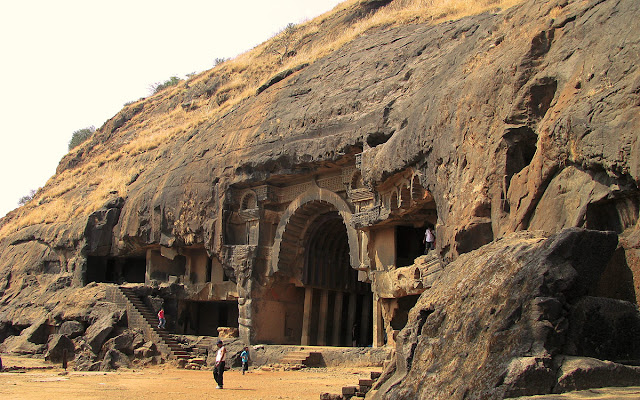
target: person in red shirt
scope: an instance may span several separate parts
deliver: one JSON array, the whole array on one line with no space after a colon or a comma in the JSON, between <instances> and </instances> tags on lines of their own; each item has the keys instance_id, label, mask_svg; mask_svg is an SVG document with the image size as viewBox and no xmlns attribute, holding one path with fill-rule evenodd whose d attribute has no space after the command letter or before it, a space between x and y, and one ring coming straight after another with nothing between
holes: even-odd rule
<instances>
[{"instance_id":1,"label":"person in red shirt","mask_svg":"<svg viewBox=\"0 0 640 400\"><path fill-rule=\"evenodd\" d=\"M158 317L159 321L158 328L160 329L164 329L166 324L164 309L162 307L158 313Z\"/></svg>"}]
</instances>

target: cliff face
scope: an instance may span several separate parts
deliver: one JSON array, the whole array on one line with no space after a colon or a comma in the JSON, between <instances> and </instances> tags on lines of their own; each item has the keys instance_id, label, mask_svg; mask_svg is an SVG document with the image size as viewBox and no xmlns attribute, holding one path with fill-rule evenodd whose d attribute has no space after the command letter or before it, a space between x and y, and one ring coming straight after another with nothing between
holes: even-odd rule
<instances>
[{"instance_id":1,"label":"cliff face","mask_svg":"<svg viewBox=\"0 0 640 400\"><path fill-rule=\"evenodd\" d=\"M423 186L434 194L442 227L438 236L444 240L445 255L454 256L516 229L540 229L551 233L569 225L622 231L637 224L640 149L637 138L638 108L637 34L628 28L637 14L637 4L604 2L546 2L533 5L528 3L497 15L486 14L435 26L421 25L371 32L324 59L318 61L235 107L223 118L162 145L162 156L146 162L144 171L131 185L116 231L116 238L139 238L143 243L168 241L213 243L218 233L210 225L219 213L220 202L228 185L308 172L338 160L345 154L362 147L363 180L374 187L395 173L411 166L424 172Z\"/></svg>"},{"instance_id":2,"label":"cliff face","mask_svg":"<svg viewBox=\"0 0 640 400\"><path fill-rule=\"evenodd\" d=\"M640 347L636 344L640 333L640 317L634 305L619 300L591 296L617 241L614 233L570 229L546 239L532 232L521 232L509 235L487 246L462 256L447 266L443 275L422 295L410 314L409 321L398 340L395 371L378 390L375 399L491 399L563 392L591 387L635 385L640 375L640 367L628 367L610 362L635 359L640 355Z\"/></svg>"},{"instance_id":3,"label":"cliff face","mask_svg":"<svg viewBox=\"0 0 640 400\"><path fill-rule=\"evenodd\" d=\"M547 1L530 1L498 13L486 13L450 22L373 29L324 58L288 71L258 93L230 107L224 115L209 119L197 102L214 94L224 79L213 74L187 83L177 90L129 106L102 127L93 138L94 148L84 147L64 157L56 175L38 196L42 208L59 200L58 216L33 221L18 212L3 219L0 243L0 294L2 298L2 321L21 327L43 314L56 313L61 305L32 300L24 294L59 281L59 291L83 283L88 255L125 255L143 252L147 246L184 247L199 245L222 260L224 208L232 201L229 189L265 182L278 186L349 163L357 153L364 186L376 191L408 168L417 173L420 185L432 195L437 210L437 248L442 257L449 261L517 230L541 230L549 235L569 226L617 232L621 242L599 290L613 298L635 301L640 291L640 237L638 233L640 166L640 72L636 64L640 54L640 31L632 28L640 18L640 4L636 1ZM93 199L100 188L101 209L76 210L67 205L82 199ZM147 143L131 149L132 137L148 128L149 121L159 121ZM198 112L198 123L177 123ZM102 184L111 178L114 188Z\"/></svg>"}]
</instances>

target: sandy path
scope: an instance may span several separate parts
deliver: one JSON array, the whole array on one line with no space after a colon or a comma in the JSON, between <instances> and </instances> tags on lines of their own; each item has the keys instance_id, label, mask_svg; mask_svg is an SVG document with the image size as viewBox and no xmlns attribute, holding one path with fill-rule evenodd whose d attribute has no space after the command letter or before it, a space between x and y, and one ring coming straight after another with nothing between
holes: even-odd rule
<instances>
[{"instance_id":1,"label":"sandy path","mask_svg":"<svg viewBox=\"0 0 640 400\"><path fill-rule=\"evenodd\" d=\"M370 371L380 369L362 367L309 369L298 371L267 371L253 370L244 377L238 369L225 372L225 390L216 390L211 371L193 371L178 369L168 365L136 370L114 372L81 372L69 371L66 375L61 368L0 373L0 400L38 400L42 399L63 400L69 399L80 400L175 400L179 399L200 400L264 400L279 399L302 400L318 400L321 392L341 393L341 387L356 385L359 379L368 377ZM523 397L518 399L563 400L595 400L640 399L640 385L639 387L594 389L557 395ZM40 367L52 365L38 359L2 356L4 366Z\"/></svg>"},{"instance_id":2,"label":"sandy path","mask_svg":"<svg viewBox=\"0 0 640 400\"><path fill-rule=\"evenodd\" d=\"M131 370L107 373L101 372L70 372L62 376L63 370L59 368L48 370L28 370L22 373L8 372L0 373L0 398L10 400L31 400L47 398L56 400L69 399L87 400L99 399L120 400L129 399L142 400L187 399L191 400L208 399L241 400L280 399L303 400L309 399L318 400L321 392L341 393L341 386L357 384L359 378L368 377L370 368L333 368L311 369L299 371L253 371L243 376L239 370L230 370L225 373L225 389L216 391L211 371L195 371L176 369L170 366L162 366L141 370ZM3 365L33 366L48 365L38 360L10 357L3 357Z\"/></svg>"}]
</instances>

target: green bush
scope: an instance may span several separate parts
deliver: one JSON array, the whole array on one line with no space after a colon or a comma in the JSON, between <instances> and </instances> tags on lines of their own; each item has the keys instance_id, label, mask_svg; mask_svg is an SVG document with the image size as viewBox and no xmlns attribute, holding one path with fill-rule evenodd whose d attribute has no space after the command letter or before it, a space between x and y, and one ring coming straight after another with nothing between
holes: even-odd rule
<instances>
[{"instance_id":1,"label":"green bush","mask_svg":"<svg viewBox=\"0 0 640 400\"><path fill-rule=\"evenodd\" d=\"M36 193L36 190L32 190L34 189L30 190L29 194L21 197L18 201L18 204L21 206L25 205L27 203L32 200Z\"/></svg>"},{"instance_id":2,"label":"green bush","mask_svg":"<svg viewBox=\"0 0 640 400\"><path fill-rule=\"evenodd\" d=\"M151 85L151 90L154 94L169 87L174 86L181 82L183 80L176 76L172 76L167 80L163 83L161 83L157 82Z\"/></svg>"},{"instance_id":3,"label":"green bush","mask_svg":"<svg viewBox=\"0 0 640 400\"><path fill-rule=\"evenodd\" d=\"M76 147L88 139L96 130L94 126L91 126L86 128L80 129L73 132L72 137L68 145L68 149L70 150Z\"/></svg>"}]
</instances>

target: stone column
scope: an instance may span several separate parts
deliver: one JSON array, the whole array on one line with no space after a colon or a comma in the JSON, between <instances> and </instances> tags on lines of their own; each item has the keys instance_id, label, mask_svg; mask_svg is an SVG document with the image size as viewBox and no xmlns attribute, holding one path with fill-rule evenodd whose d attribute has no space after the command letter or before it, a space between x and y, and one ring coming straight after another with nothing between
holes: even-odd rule
<instances>
[{"instance_id":1,"label":"stone column","mask_svg":"<svg viewBox=\"0 0 640 400\"><path fill-rule=\"evenodd\" d=\"M343 295L343 292L339 291L335 295L334 315L333 326L333 331L332 340L334 346L341 346L342 317Z\"/></svg>"},{"instance_id":2,"label":"stone column","mask_svg":"<svg viewBox=\"0 0 640 400\"><path fill-rule=\"evenodd\" d=\"M301 345L310 345L310 336L312 316L313 292L313 288L309 287L305 287L305 295L303 317L303 322L301 340Z\"/></svg>"},{"instance_id":3,"label":"stone column","mask_svg":"<svg viewBox=\"0 0 640 400\"><path fill-rule=\"evenodd\" d=\"M352 330L356 320L357 295L356 293L349 293L349 299L348 314L345 338L346 340L347 346L352 346Z\"/></svg>"},{"instance_id":4,"label":"stone column","mask_svg":"<svg viewBox=\"0 0 640 400\"><path fill-rule=\"evenodd\" d=\"M371 315L372 302L368 300L368 296L364 295L363 298L361 318L360 329L360 345L365 346L368 340L367 334L370 327L371 322L371 318L370 313Z\"/></svg>"},{"instance_id":5,"label":"stone column","mask_svg":"<svg viewBox=\"0 0 640 400\"><path fill-rule=\"evenodd\" d=\"M151 249L147 249L146 254L146 260L145 281L145 285L148 286L151 284L150 280L152 265L152 256L153 252Z\"/></svg>"},{"instance_id":6,"label":"stone column","mask_svg":"<svg viewBox=\"0 0 640 400\"><path fill-rule=\"evenodd\" d=\"M329 291L326 289L321 290L320 309L318 324L318 339L317 344L321 346L327 346L327 337L326 339L328 308L328 303Z\"/></svg>"},{"instance_id":7,"label":"stone column","mask_svg":"<svg viewBox=\"0 0 640 400\"><path fill-rule=\"evenodd\" d=\"M384 340L384 323L382 315L382 308L381 301L378 296L378 295L374 293L373 308L373 347L382 347L385 345Z\"/></svg>"}]
</instances>

